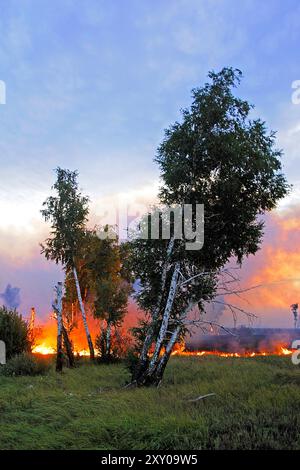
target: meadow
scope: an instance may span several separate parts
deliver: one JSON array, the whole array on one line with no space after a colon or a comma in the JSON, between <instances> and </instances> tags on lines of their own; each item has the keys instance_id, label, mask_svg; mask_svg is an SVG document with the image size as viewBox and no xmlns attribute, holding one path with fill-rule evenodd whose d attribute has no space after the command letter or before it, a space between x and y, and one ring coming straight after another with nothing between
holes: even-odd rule
<instances>
[{"instance_id":1,"label":"meadow","mask_svg":"<svg viewBox=\"0 0 300 470\"><path fill-rule=\"evenodd\" d=\"M168 366L163 382L159 388L125 389L124 385L130 376L123 364L103 365L91 364L84 360L74 369L64 369L62 374L56 374L53 367L45 376L27 377L0 377L0 449L104 449L108 450L127 449L175 450L222 449L300 449L300 369L291 363L290 357L270 357L248 358L194 357L173 357ZM196 402L188 400L210 393L217 394Z\"/></svg>"}]
</instances>

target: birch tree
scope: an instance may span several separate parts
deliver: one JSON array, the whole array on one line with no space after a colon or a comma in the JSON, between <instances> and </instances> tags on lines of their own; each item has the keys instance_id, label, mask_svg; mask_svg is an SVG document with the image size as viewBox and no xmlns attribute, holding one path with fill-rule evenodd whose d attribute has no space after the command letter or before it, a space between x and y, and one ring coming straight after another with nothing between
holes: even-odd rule
<instances>
[{"instance_id":1,"label":"birch tree","mask_svg":"<svg viewBox=\"0 0 300 470\"><path fill-rule=\"evenodd\" d=\"M161 203L169 206L191 204L195 213L196 204L205 204L205 240L202 250L185 250L187 240L184 233L182 240L166 240L161 236L156 240L133 239L130 243L132 252L131 263L132 270L141 283L141 288L136 297L139 304L148 314L148 321L144 333L145 340L140 352L132 379L138 385L159 384L173 346L192 324L205 325L205 319L198 315L197 320L189 320L194 309L203 314L205 302L216 302L220 277L231 274L225 268L227 261L235 259L239 266L245 257L257 253L263 236L264 224L261 216L276 207L277 202L287 194L289 187L281 168L281 151L276 148L276 136L274 132L268 131L265 122L259 119L250 119L250 113L253 106L246 101L235 96L234 92L243 76L239 70L224 68L219 73L209 72L209 81L203 86L192 91L192 106L182 111L182 119L165 131L165 137L157 152L156 161L160 167L162 184L159 195ZM247 313L233 305L227 305L234 312Z\"/></svg>"},{"instance_id":2,"label":"birch tree","mask_svg":"<svg viewBox=\"0 0 300 470\"><path fill-rule=\"evenodd\" d=\"M55 313L57 324L57 345L56 366L56 371L61 372L63 368L63 333L62 310L62 283L58 282L57 286L55 287L56 297L52 305L53 309Z\"/></svg>"},{"instance_id":3,"label":"birch tree","mask_svg":"<svg viewBox=\"0 0 300 470\"><path fill-rule=\"evenodd\" d=\"M76 255L83 237L89 211L88 206L88 197L82 195L78 188L78 172L59 168L56 169L57 179L53 187L56 192L56 196L51 196L47 198L43 204L43 208L41 212L46 222L50 222L51 226L51 231L50 235L41 246L42 252L47 259L54 260L57 264L61 263L67 275L73 273L76 290L81 313L86 335L91 359L94 360L94 349L88 325L86 313L77 273L76 260Z\"/></svg>"}]
</instances>

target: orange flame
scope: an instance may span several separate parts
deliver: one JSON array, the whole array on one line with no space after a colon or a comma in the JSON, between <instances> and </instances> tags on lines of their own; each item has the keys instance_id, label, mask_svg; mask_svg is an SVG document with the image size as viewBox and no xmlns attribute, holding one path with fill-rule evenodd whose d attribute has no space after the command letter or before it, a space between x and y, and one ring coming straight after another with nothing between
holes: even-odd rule
<instances>
[{"instance_id":1,"label":"orange flame","mask_svg":"<svg viewBox=\"0 0 300 470\"><path fill-rule=\"evenodd\" d=\"M183 356L210 356L229 357L233 358L238 357L250 357L265 356L269 356L273 355L280 356L291 355L294 351L281 346L273 351L265 351L253 352L255 351L249 352L250 351L240 353L236 352L209 351L186 351L178 349L172 352L172 355Z\"/></svg>"},{"instance_id":2,"label":"orange flame","mask_svg":"<svg viewBox=\"0 0 300 470\"><path fill-rule=\"evenodd\" d=\"M32 348L33 353L48 355L55 354L57 345L57 327L56 320L52 318L50 313L48 319L42 326L35 328L35 343L33 349ZM74 353L80 356L89 356L89 352L87 342L86 335L82 320L79 315L75 326L69 335L69 338L73 344ZM129 329L137 324L137 318L143 314L138 308L135 303L130 300L128 304L128 312L125 318L124 329L127 335ZM89 315L88 322L90 333L94 344L97 335L100 333L100 321Z\"/></svg>"}]
</instances>

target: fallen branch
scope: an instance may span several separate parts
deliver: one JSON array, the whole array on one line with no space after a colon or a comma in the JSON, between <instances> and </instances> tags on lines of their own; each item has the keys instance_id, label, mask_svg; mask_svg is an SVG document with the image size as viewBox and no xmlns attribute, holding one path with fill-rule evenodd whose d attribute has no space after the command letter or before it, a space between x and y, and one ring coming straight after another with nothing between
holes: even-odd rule
<instances>
[{"instance_id":1,"label":"fallen branch","mask_svg":"<svg viewBox=\"0 0 300 470\"><path fill-rule=\"evenodd\" d=\"M188 402L196 402L205 398L216 395L216 393L208 393L210 394L203 395L198 397L194 399L190 399L186 401Z\"/></svg>"}]
</instances>

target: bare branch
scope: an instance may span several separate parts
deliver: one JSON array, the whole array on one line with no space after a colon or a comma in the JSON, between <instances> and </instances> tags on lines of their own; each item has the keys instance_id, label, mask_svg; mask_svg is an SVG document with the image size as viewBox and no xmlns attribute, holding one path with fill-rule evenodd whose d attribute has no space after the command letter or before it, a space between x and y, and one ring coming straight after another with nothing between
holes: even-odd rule
<instances>
[{"instance_id":1,"label":"bare branch","mask_svg":"<svg viewBox=\"0 0 300 470\"><path fill-rule=\"evenodd\" d=\"M200 326L204 324L210 325L211 327L214 326L219 328L223 330L229 334L233 336L238 336L238 335L234 333L227 328L220 324L214 321L209 321L198 319L200 320L189 320L184 323L184 325L193 325ZM179 321L176 322L179 323Z\"/></svg>"},{"instance_id":2,"label":"bare branch","mask_svg":"<svg viewBox=\"0 0 300 470\"><path fill-rule=\"evenodd\" d=\"M222 304L222 305L230 307L238 311L239 311L249 317L254 318L258 318L256 317L258 316L251 312L249 312L245 310L230 303L226 302L224 302L216 300L212 300L209 302L213 303Z\"/></svg>"},{"instance_id":3,"label":"bare branch","mask_svg":"<svg viewBox=\"0 0 300 470\"><path fill-rule=\"evenodd\" d=\"M210 394L203 395L198 397L194 399L185 400L188 402L196 402L200 400L204 399L211 396L215 396L217 394L215 393L208 393Z\"/></svg>"}]
</instances>

